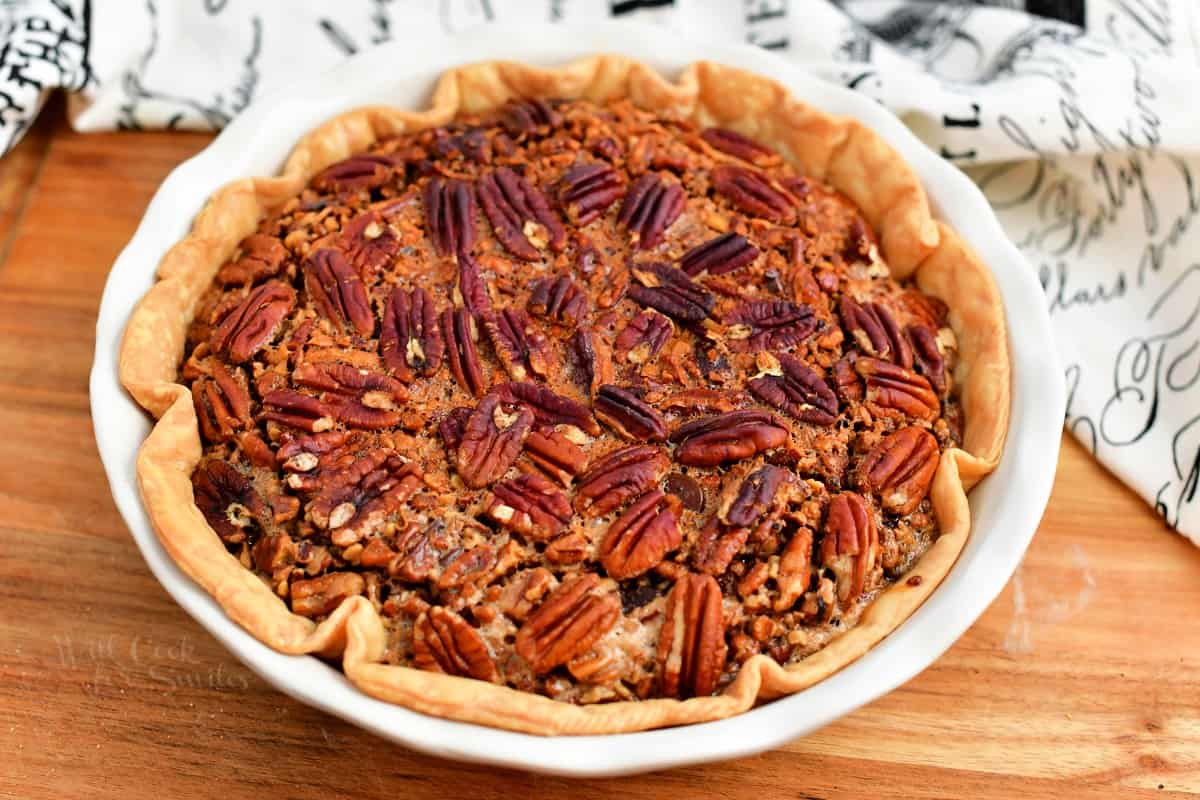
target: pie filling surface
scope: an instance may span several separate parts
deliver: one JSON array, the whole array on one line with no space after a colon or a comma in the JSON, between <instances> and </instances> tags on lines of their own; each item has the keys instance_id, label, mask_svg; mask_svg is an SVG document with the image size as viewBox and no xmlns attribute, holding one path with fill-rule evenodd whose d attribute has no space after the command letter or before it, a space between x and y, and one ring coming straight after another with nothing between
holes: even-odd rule
<instances>
[{"instance_id":1,"label":"pie filling surface","mask_svg":"<svg viewBox=\"0 0 1200 800\"><path fill-rule=\"evenodd\" d=\"M729 683L746 660L760 652L783 664L798 662L853 625L878 591L899 580L939 534L927 494L942 450L959 445L962 423L953 377L957 350L943 303L891 278L870 227L851 203L824 184L796 173L776 153L737 134L638 109L628 102L536 101L393 138L323 171L248 237L202 298L189 334L182 378L192 391L205 453L192 479L196 503L225 545L296 613L319 621L350 596L366 596L385 622L388 662L489 681L575 703L710 695Z\"/></svg>"}]
</instances>

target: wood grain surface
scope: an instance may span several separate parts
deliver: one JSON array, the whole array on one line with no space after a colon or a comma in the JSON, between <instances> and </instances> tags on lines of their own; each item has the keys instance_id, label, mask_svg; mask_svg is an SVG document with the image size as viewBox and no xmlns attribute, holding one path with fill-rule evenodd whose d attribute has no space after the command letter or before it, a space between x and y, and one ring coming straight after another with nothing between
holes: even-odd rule
<instances>
[{"instance_id":1,"label":"wood grain surface","mask_svg":"<svg viewBox=\"0 0 1200 800\"><path fill-rule=\"evenodd\" d=\"M152 193L170 169L210 141L205 135L160 133L74 134L55 106L15 153L0 160L0 596L0 797L13 798L469 797L676 798L861 798L1166 797L1200 793L1200 551L1166 529L1145 505L1068 440L1049 509L1023 565L998 600L947 654L911 683L813 735L758 757L625 779L576 781L451 763L397 747L277 693L243 667L175 604L149 573L111 500L93 439L87 389L98 300L110 265L135 228Z\"/></svg>"}]
</instances>

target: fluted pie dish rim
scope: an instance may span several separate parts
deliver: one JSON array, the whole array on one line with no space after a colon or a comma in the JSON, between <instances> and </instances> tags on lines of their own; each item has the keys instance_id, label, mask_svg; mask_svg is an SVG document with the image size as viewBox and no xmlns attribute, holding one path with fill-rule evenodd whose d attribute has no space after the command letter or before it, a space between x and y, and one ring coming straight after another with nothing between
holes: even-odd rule
<instances>
[{"instance_id":1,"label":"fluted pie dish rim","mask_svg":"<svg viewBox=\"0 0 1200 800\"><path fill-rule=\"evenodd\" d=\"M508 689L495 689L502 694L482 694L477 682L400 668L375 666L373 655L381 646L365 602L346 602L327 621L316 627L282 609L284 616L260 613L261 599L245 600L259 588L274 599L264 585L245 582L229 573L216 578L202 565L212 560L210 552L197 559L195 552L189 552L198 540L182 540L178 535L165 537L169 549L209 591L215 593L227 610L244 625L252 628L258 637L272 642L278 649L334 655L342 651L344 669L351 680L369 693L437 714L541 733L578 733L631 730L662 725L677 725L710 719L745 710L756 696L770 697L796 690L833 672L865 651L903 619L936 587L966 538L965 528L960 541L940 554L943 562L932 569L925 589L906 593L916 597L897 606L901 611L886 614L880 629L872 632L869 621L844 636L853 646L841 655L830 647L810 659L831 651L829 663L808 665L804 679L788 683L787 677L771 674L784 671L773 662L742 671L748 683L759 670L767 676L765 692L757 684L730 703L726 697L638 702L585 707L571 706ZM221 547L194 508L181 508L178 478L191 472L188 460L195 464L196 425L190 403L174 403L180 396L178 389L160 381L164 363L170 361L172 371L177 363L180 343L160 334L166 326L153 326L160 335L157 342L149 346L156 354L140 360L137 368L126 371L126 382L145 405L166 419L177 417L165 429L189 432L194 445L173 435L168 441L159 436L159 447L147 446L153 457L142 456L142 488L159 528L191 527L194 532L206 531L217 547ZM993 378L974 400L965 401L968 422L967 447L975 446L979 457L944 457L939 473L940 490L950 496L938 510L944 537L948 542L966 520L966 502L960 489L955 497L950 489L959 485L954 467L963 467L963 482L970 484L986 473L999 457L1007 415L1007 402L989 409L989 401L1003 397L1008 388L1006 369L1000 380ZM198 258L223 261L240 238L253 230L245 227L258 218L255 193L269 197L297 187L295 181L260 182L253 192L247 183L225 191L221 201L209 207L196 225L205 235L174 251L195 260L198 242L202 249L225 233L224 226L230 226L228 239ZM287 172L304 180L324 165L359 150L377 132L370 129L375 125L391 126L386 113L376 112L341 118L341 122L326 125L288 160ZM954 238L947 228L933 228L926 211L927 226L889 219L887 212L864 208L872 223L881 222L882 246L889 261L899 272L920 262L936 244L939 234L943 239ZM536 92L548 79L545 73L525 71L515 67L499 69L476 66L468 75L473 80L482 80L485 89L474 100L478 103L504 88L514 86L522 93ZM627 62L613 60L572 68L548 94L562 96L602 74L607 81L629 69ZM199 279L194 271L177 269L165 272L176 285L171 292L157 291L174 297L155 311L168 325L191 301L178 295L198 291L192 282L205 286L210 278ZM636 93L665 92L663 102L678 102L680 94L634 69L629 80ZM989 332L993 335L965 345L965 350L993 347L992 358L999 354L1005 368L1008 363L1002 324ZM698 69L699 85L709 90L736 75L717 67L703 66ZM971 430L972 415L983 420L986 411L993 419L992 429L972 443ZM723 108L719 96L711 113L734 115L717 121L736 127L737 103L732 110ZM730 56L758 62L760 54L732 47ZM967 249L954 249L948 256L959 260L971 258ZM236 124L212 146L218 150L228 135L240 132ZM405 741L418 746L431 747L431 743L405 737ZM760 60L773 71L781 69L768 58ZM145 354L148 345L144 340L132 349ZM753 83L752 90L766 85L754 78L745 78ZM505 700L503 693L519 695L512 704ZM826 117L814 115L815 124L826 124ZM916 205L925 202L918 184ZM406 674L398 685L395 677L397 670ZM861 629L869 636L850 638ZM168 180L159 196L166 192L173 178ZM927 566L924 560L915 568L922 571ZM478 46L470 52L486 55ZM103 451L104 438L96 426ZM969 339L971 330L958 331ZM240 574L257 582L248 571ZM196 260L182 261L176 263L195 264ZM278 100L276 104L287 105L287 100ZM460 81L454 91L469 81ZM173 481L176 492L168 490ZM872 157L868 146L865 158ZM986 280L981 290L987 294ZM465 753L478 758L481 753ZM287 136L281 129L276 136ZM339 707L336 713L347 713Z\"/></svg>"}]
</instances>

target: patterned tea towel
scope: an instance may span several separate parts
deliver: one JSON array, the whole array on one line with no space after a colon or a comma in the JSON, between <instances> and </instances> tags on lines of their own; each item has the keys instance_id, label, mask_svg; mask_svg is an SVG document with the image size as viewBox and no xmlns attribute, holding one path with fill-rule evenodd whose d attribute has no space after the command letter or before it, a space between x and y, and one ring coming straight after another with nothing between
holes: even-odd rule
<instances>
[{"instance_id":1,"label":"patterned tea towel","mask_svg":"<svg viewBox=\"0 0 1200 800\"><path fill-rule=\"evenodd\" d=\"M0 154L13 145L31 123L48 91L59 86L72 94L71 119L79 130L158 127L216 129L263 93L376 44L496 21L630 19L653 22L685 36L723 36L768 48L820 75L869 95L896 112L925 142L966 171L979 185L1041 281L1066 369L1068 429L1106 465L1150 503L1169 525L1200 544L1200 170L1200 5L1193 0L829 0L342 0L335 4L304 0L0 0Z\"/></svg>"}]
</instances>

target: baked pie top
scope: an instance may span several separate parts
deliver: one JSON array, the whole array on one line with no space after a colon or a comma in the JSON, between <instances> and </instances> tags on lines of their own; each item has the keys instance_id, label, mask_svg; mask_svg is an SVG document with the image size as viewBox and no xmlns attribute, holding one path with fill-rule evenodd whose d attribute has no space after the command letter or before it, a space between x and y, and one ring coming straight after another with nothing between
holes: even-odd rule
<instances>
[{"instance_id":1,"label":"baked pie top","mask_svg":"<svg viewBox=\"0 0 1200 800\"><path fill-rule=\"evenodd\" d=\"M940 537L934 485L944 453L958 453L974 410L963 411L959 344L947 303L894 276L869 216L825 179L803 173L771 145L663 106L647 108L619 95L593 99L514 99L428 126L381 135L275 193L252 233L236 237L207 285L195 279L181 371L200 437L189 471L195 506L242 571L299 616L339 629L352 614L371 619L374 653L365 661L476 680L451 684L464 699L485 682L574 704L728 695L747 662L796 669L857 624L875 598L897 583L915 590L927 578L912 568ZM346 631L310 650L349 650Z\"/></svg>"}]
</instances>

